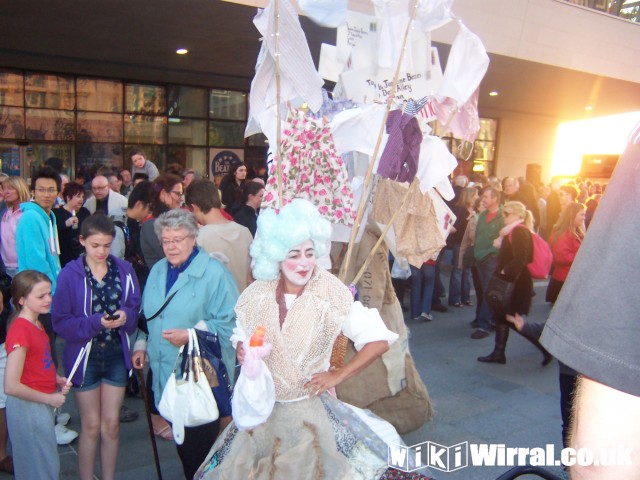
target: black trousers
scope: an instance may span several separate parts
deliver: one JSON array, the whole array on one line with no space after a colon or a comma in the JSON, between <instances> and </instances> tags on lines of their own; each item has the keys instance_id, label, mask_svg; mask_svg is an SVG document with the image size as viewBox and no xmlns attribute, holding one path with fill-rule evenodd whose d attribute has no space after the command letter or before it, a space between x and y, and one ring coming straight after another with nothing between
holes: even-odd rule
<instances>
[{"instance_id":1,"label":"black trousers","mask_svg":"<svg viewBox=\"0 0 640 480\"><path fill-rule=\"evenodd\" d=\"M219 419L211 423L196 427L185 427L185 439L182 445L176 445L177 451L183 466L183 471L186 479L191 480L194 476L200 466L207 456L219 433L220 427L220 421Z\"/></svg>"}]
</instances>

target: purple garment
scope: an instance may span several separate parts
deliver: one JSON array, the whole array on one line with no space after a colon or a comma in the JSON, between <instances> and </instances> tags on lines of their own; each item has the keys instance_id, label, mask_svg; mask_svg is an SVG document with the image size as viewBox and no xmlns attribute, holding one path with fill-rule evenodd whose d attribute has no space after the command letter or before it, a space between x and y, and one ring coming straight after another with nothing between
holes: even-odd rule
<instances>
[{"instance_id":1,"label":"purple garment","mask_svg":"<svg viewBox=\"0 0 640 480\"><path fill-rule=\"evenodd\" d=\"M92 313L91 302L91 288L85 273L82 257L69 263L63 268L58 277L57 288L53 298L51 311L53 328L56 333L66 340L63 355L63 364L65 375L69 374L81 349L104 328L101 323L102 313ZM131 264L114 256L110 256L117 266L123 292L119 308L125 312L127 318L125 326L118 329L122 345L126 369L132 368L128 334L133 333L137 328L141 302L141 291ZM77 384L82 384L84 372L82 368L78 368L72 380Z\"/></svg>"},{"instance_id":2,"label":"purple garment","mask_svg":"<svg viewBox=\"0 0 640 480\"><path fill-rule=\"evenodd\" d=\"M420 151L423 135L416 118L407 114L403 114L400 109L389 112L386 124L386 130L389 135L387 143L381 157L377 173L382 176L398 182L412 182L417 172Z\"/></svg>"}]
</instances>

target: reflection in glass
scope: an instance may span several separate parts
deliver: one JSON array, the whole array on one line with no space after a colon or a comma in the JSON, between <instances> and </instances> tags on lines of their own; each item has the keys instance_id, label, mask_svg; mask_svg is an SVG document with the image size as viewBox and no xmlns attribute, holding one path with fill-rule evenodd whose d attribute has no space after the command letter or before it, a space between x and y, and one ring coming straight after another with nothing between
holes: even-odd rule
<instances>
[{"instance_id":1,"label":"reflection in glass","mask_svg":"<svg viewBox=\"0 0 640 480\"><path fill-rule=\"evenodd\" d=\"M128 143L137 143L160 144L165 143L167 127L167 117L139 115L125 115L125 141Z\"/></svg>"},{"instance_id":2,"label":"reflection in glass","mask_svg":"<svg viewBox=\"0 0 640 480\"><path fill-rule=\"evenodd\" d=\"M168 89L168 115L172 117L190 117L207 118L207 90L202 88L197 88L178 86L170 86Z\"/></svg>"},{"instance_id":3,"label":"reflection in glass","mask_svg":"<svg viewBox=\"0 0 640 480\"><path fill-rule=\"evenodd\" d=\"M210 121L209 126L209 146L232 147L244 148L244 137L245 123L233 122Z\"/></svg>"},{"instance_id":4,"label":"reflection in glass","mask_svg":"<svg viewBox=\"0 0 640 480\"><path fill-rule=\"evenodd\" d=\"M170 118L168 124L169 144L189 145L206 145L207 126L205 120L196 120Z\"/></svg>"},{"instance_id":5,"label":"reflection in glass","mask_svg":"<svg viewBox=\"0 0 640 480\"><path fill-rule=\"evenodd\" d=\"M78 142L85 141L89 142L93 141L108 142L123 142L123 116L120 114L98 113L79 112L78 117L77 128Z\"/></svg>"},{"instance_id":6,"label":"reflection in glass","mask_svg":"<svg viewBox=\"0 0 640 480\"><path fill-rule=\"evenodd\" d=\"M87 78L77 78L77 106L78 110L83 110L109 112L122 112L123 104L123 84L120 82L106 80Z\"/></svg>"},{"instance_id":7,"label":"reflection in glass","mask_svg":"<svg viewBox=\"0 0 640 480\"><path fill-rule=\"evenodd\" d=\"M0 138L23 139L25 135L24 118L24 112L23 108L0 107Z\"/></svg>"},{"instance_id":8,"label":"reflection in glass","mask_svg":"<svg viewBox=\"0 0 640 480\"><path fill-rule=\"evenodd\" d=\"M497 120L493 119L485 118L480 118L480 130L478 134L477 140L482 140L495 141L496 138Z\"/></svg>"},{"instance_id":9,"label":"reflection in glass","mask_svg":"<svg viewBox=\"0 0 640 480\"><path fill-rule=\"evenodd\" d=\"M76 145L76 174L82 174L86 180L93 178L100 167L105 167L114 170L119 170L123 168L123 148L121 143L82 143L78 142Z\"/></svg>"},{"instance_id":10,"label":"reflection in glass","mask_svg":"<svg viewBox=\"0 0 640 480\"><path fill-rule=\"evenodd\" d=\"M250 146L260 147L264 147L268 146L268 141L266 136L262 133L258 133L247 137L247 145Z\"/></svg>"},{"instance_id":11,"label":"reflection in glass","mask_svg":"<svg viewBox=\"0 0 640 480\"><path fill-rule=\"evenodd\" d=\"M53 75L27 74L25 77L25 88L26 106L30 107L60 109L71 110L75 109L75 84L73 78L64 77Z\"/></svg>"},{"instance_id":12,"label":"reflection in glass","mask_svg":"<svg viewBox=\"0 0 640 480\"><path fill-rule=\"evenodd\" d=\"M0 171L9 176L21 176L20 167L20 147L13 143L0 143Z\"/></svg>"},{"instance_id":13,"label":"reflection in glass","mask_svg":"<svg viewBox=\"0 0 640 480\"><path fill-rule=\"evenodd\" d=\"M23 106L24 102L23 79L23 75L9 72L0 72L0 105Z\"/></svg>"},{"instance_id":14,"label":"reflection in glass","mask_svg":"<svg viewBox=\"0 0 640 480\"><path fill-rule=\"evenodd\" d=\"M217 118L231 120L246 120L246 94L241 92L222 90L211 90L210 97L210 107L209 116L212 118Z\"/></svg>"},{"instance_id":15,"label":"reflection in glass","mask_svg":"<svg viewBox=\"0 0 640 480\"><path fill-rule=\"evenodd\" d=\"M127 84L125 87L125 111L135 113L160 114L165 114L166 110L166 99L164 87L159 86L135 84Z\"/></svg>"},{"instance_id":16,"label":"reflection in glass","mask_svg":"<svg viewBox=\"0 0 640 480\"><path fill-rule=\"evenodd\" d=\"M492 141L475 141L475 159L479 160L494 161L495 143Z\"/></svg>"},{"instance_id":17,"label":"reflection in glass","mask_svg":"<svg viewBox=\"0 0 640 480\"><path fill-rule=\"evenodd\" d=\"M26 138L32 140L75 140L75 113L70 111L54 110L26 109Z\"/></svg>"},{"instance_id":18,"label":"reflection in glass","mask_svg":"<svg viewBox=\"0 0 640 480\"><path fill-rule=\"evenodd\" d=\"M26 156L27 172L23 172L23 176L29 178L33 176L36 172L44 163L48 159L52 157L57 157L63 161L63 168L62 173L71 178L71 170L73 155L73 148L72 144L55 144L38 143L29 145L26 149Z\"/></svg>"},{"instance_id":19,"label":"reflection in glass","mask_svg":"<svg viewBox=\"0 0 640 480\"><path fill-rule=\"evenodd\" d=\"M169 146L167 149L167 164L176 163L182 165L184 169L193 169L199 172L205 177L207 173L207 156L205 148L174 146Z\"/></svg>"}]
</instances>

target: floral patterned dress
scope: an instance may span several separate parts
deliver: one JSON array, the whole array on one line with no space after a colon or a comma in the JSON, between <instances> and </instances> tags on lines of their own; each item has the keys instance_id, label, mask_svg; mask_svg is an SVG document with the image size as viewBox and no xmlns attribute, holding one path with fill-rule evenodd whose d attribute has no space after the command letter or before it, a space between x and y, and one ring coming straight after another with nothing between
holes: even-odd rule
<instances>
[{"instance_id":1,"label":"floral patterned dress","mask_svg":"<svg viewBox=\"0 0 640 480\"><path fill-rule=\"evenodd\" d=\"M281 143L281 148L283 171L283 204L287 204L295 198L303 198L312 202L318 209L322 216L334 224L353 225L356 213L353 207L353 195L345 164L336 152L330 128L324 118L316 119L306 116L301 110L291 109L283 126L283 137ZM278 206L277 160L271 164L268 182L266 186L263 206L274 208Z\"/></svg>"}]
</instances>

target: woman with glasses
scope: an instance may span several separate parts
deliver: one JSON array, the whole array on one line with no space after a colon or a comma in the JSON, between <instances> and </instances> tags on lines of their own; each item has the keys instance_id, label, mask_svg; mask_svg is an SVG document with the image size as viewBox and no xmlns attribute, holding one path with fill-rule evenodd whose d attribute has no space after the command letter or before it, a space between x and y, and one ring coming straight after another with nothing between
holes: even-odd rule
<instances>
[{"instance_id":1,"label":"woman with glasses","mask_svg":"<svg viewBox=\"0 0 640 480\"><path fill-rule=\"evenodd\" d=\"M163 213L174 209L178 209L182 206L183 200L183 189L181 177L171 174L163 174L156 179L152 184L151 197L151 211L153 218L142 225L140 233L140 242L143 255L148 268L152 268L158 261L164 257L164 253L154 229L155 220Z\"/></svg>"},{"instance_id":2,"label":"woman with glasses","mask_svg":"<svg viewBox=\"0 0 640 480\"><path fill-rule=\"evenodd\" d=\"M533 228L533 216L523 203L516 201L507 201L503 209L504 226L494 244L499 249L496 269L494 274L509 282L514 282L513 294L504 311L495 311L497 322L496 326L495 347L491 354L478 358L479 362L506 364L505 352L509 334L509 324L506 319L506 315L527 315L531 307L533 292L533 281L527 265L533 261L533 242L531 233ZM523 336L537 347L544 355L542 366L549 364L552 359L551 355L544 349L535 336L520 332Z\"/></svg>"},{"instance_id":3,"label":"woman with glasses","mask_svg":"<svg viewBox=\"0 0 640 480\"><path fill-rule=\"evenodd\" d=\"M155 317L147 323L149 333L146 345L137 342L134 348L133 359L134 367L140 369L145 365L145 349L152 373L151 385L156 408L168 379L172 373L179 348L188 342L188 329L193 328L217 333L222 349L222 357L232 380L236 357L230 340L235 324L234 307L238 297L235 281L228 269L197 246L198 224L193 214L183 209L174 209L161 214L155 221L154 228L166 257L157 262L150 272L143 296L143 311L147 318ZM191 479L205 458L219 433L220 424L219 420L197 427L185 427L184 443L177 448L186 478Z\"/></svg>"}]
</instances>

